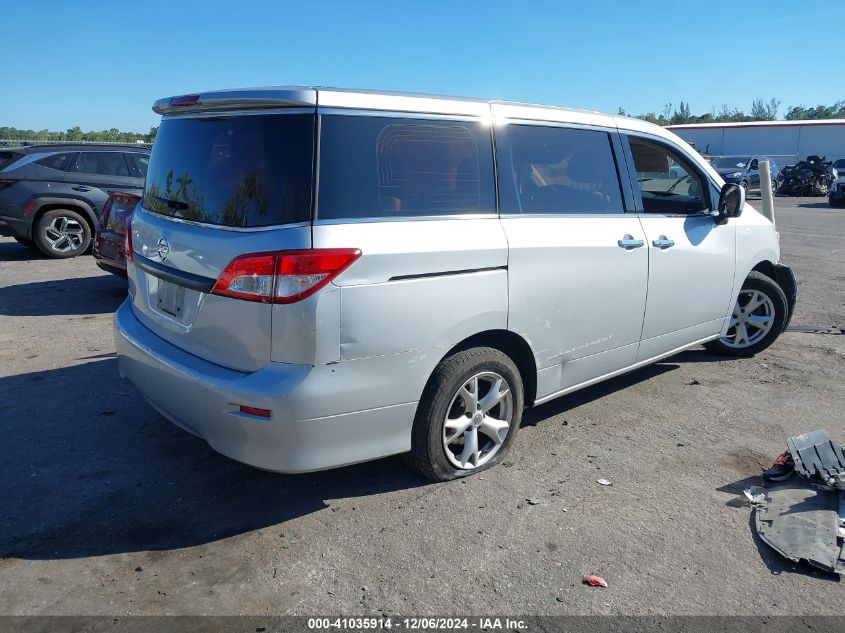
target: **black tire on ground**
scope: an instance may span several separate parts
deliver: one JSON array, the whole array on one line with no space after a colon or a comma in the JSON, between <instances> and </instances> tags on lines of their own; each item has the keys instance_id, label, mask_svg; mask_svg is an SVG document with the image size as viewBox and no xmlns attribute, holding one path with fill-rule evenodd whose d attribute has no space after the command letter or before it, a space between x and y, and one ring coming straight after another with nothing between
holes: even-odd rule
<instances>
[{"instance_id":1,"label":"black tire on ground","mask_svg":"<svg viewBox=\"0 0 845 633\"><path fill-rule=\"evenodd\" d=\"M21 245L32 249L36 248L35 243L30 239L17 236L11 236Z\"/></svg>"},{"instance_id":2,"label":"black tire on ground","mask_svg":"<svg viewBox=\"0 0 845 633\"><path fill-rule=\"evenodd\" d=\"M40 216L33 231L33 239L35 244L42 253L51 258L71 258L82 254L91 246L91 229L87 221L79 212L69 209L52 209ZM78 244L68 242L59 237L57 241L55 231L56 221L60 226L63 220L67 223L68 239L76 240Z\"/></svg>"},{"instance_id":3,"label":"black tire on ground","mask_svg":"<svg viewBox=\"0 0 845 633\"><path fill-rule=\"evenodd\" d=\"M770 329L765 335L754 343L746 347L733 347L725 343L722 338L711 341L705 344L705 348L711 353L726 356L752 356L762 351L772 344L784 330L788 319L789 307L786 296L782 289L775 281L759 272L752 271L744 282L741 292L748 290L757 290L770 300L773 307L773 314L774 320Z\"/></svg>"},{"instance_id":4,"label":"black tire on ground","mask_svg":"<svg viewBox=\"0 0 845 633\"><path fill-rule=\"evenodd\" d=\"M441 361L434 371L425 388L416 413L412 433L412 451L403 455L404 463L423 476L434 481L445 481L474 474L499 463L505 458L520 426L524 404L523 382L519 371L511 358L497 349L486 347L475 347L455 353ZM444 443L444 426L450 405L464 384L480 372L494 372L504 379L512 395L512 414L508 431L497 452L484 463L477 467L468 469L458 468L448 460Z\"/></svg>"}]
</instances>

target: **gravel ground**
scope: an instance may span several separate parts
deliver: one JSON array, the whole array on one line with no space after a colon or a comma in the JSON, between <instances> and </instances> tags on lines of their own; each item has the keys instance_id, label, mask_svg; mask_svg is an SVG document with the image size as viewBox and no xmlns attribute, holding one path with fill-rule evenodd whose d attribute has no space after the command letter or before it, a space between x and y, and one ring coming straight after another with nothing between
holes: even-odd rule
<instances>
[{"instance_id":1,"label":"gravel ground","mask_svg":"<svg viewBox=\"0 0 845 633\"><path fill-rule=\"evenodd\" d=\"M116 372L110 316L125 295L125 282L101 272L89 256L63 261L41 259L6 236L0 239L0 614L618 614L844 614L837 579L787 562L755 538L741 493L782 449L788 436L822 427L845 441L845 335L791 331L756 359L720 360L698 349L528 411L508 462L478 477L436 485L411 476L396 458L311 475L289 476L260 472L215 454L204 442L165 422ZM820 199L778 199L776 203L784 260L794 266L801 283L793 325L845 329L845 211L829 209ZM585 588L580 579L589 572L607 578L609 589Z\"/></svg>"}]
</instances>

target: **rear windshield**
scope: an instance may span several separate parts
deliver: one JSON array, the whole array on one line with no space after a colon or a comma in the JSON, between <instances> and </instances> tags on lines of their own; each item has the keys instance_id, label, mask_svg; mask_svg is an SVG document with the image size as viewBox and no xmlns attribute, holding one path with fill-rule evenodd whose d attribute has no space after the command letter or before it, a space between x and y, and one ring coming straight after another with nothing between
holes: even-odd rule
<instances>
[{"instance_id":1,"label":"rear windshield","mask_svg":"<svg viewBox=\"0 0 845 633\"><path fill-rule=\"evenodd\" d=\"M217 225L240 227L258 227L310 220L314 134L314 114L275 114L222 117L165 119L158 130L148 167L143 202L144 208L158 214Z\"/></svg>"}]
</instances>

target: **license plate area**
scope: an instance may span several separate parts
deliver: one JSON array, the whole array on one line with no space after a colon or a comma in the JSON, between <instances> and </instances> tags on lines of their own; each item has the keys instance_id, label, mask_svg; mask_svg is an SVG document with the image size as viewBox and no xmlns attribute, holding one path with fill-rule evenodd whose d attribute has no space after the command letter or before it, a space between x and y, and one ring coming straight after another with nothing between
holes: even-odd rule
<instances>
[{"instance_id":1,"label":"license plate area","mask_svg":"<svg viewBox=\"0 0 845 633\"><path fill-rule=\"evenodd\" d=\"M175 318L180 321L183 321L184 310L185 288L179 285L159 279L156 295L156 307L159 312Z\"/></svg>"}]
</instances>

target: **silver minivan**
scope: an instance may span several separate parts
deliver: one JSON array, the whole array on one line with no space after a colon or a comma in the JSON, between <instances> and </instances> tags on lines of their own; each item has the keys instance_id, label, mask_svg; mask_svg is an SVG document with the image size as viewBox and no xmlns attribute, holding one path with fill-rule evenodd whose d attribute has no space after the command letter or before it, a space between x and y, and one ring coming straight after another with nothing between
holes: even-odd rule
<instances>
[{"instance_id":1,"label":"silver minivan","mask_svg":"<svg viewBox=\"0 0 845 633\"><path fill-rule=\"evenodd\" d=\"M438 481L463 476L501 462L514 440L524 409L700 344L717 354L754 354L771 344L785 328L795 303L796 285L791 269L779 263L779 243L773 222L747 205L741 187L726 184L696 152L671 132L639 120L560 108L419 95L295 87L216 91L162 99L153 108L163 116L152 152L143 198L127 231L129 297L114 316L120 370L161 414L231 458L271 471L303 473L402 453L421 474Z\"/></svg>"}]
</instances>

